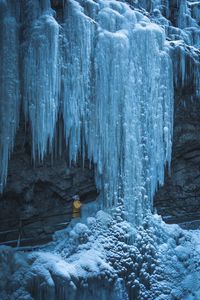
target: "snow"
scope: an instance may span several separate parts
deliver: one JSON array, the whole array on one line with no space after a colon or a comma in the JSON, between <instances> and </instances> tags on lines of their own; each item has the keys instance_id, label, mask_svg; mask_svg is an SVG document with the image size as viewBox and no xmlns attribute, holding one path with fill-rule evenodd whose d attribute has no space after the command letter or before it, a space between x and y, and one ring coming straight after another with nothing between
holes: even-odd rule
<instances>
[{"instance_id":1,"label":"snow","mask_svg":"<svg viewBox=\"0 0 200 300\"><path fill-rule=\"evenodd\" d=\"M95 217L89 217L85 221L80 220L61 231L56 233L52 244L32 253L19 252L9 247L0 247L0 266L4 273L0 273L1 279L2 299L18 299L16 295L21 299L33 299L34 295L38 297L48 297L48 299L93 299L98 296L98 299L137 299L160 300L189 299L198 300L200 292L200 272L199 268L200 248L199 244L200 230L189 231L183 230L177 225L166 225L159 215L148 215L142 225L136 230L134 226L123 219L123 206L118 206L113 217L104 211L98 211Z\"/></svg>"}]
</instances>

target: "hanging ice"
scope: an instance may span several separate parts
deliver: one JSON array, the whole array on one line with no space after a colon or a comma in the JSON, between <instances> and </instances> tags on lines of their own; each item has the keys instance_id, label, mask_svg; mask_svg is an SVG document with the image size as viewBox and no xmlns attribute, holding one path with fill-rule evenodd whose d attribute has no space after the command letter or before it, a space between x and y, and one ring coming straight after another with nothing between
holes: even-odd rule
<instances>
[{"instance_id":1,"label":"hanging ice","mask_svg":"<svg viewBox=\"0 0 200 300\"><path fill-rule=\"evenodd\" d=\"M25 115L30 122L32 134L32 151L34 161L37 157L42 160L48 149L52 150L52 145L59 106L58 97L59 81L58 76L59 62L58 58L59 52L59 26L52 15L52 11L46 9L46 0L37 5L43 3L43 9L37 19L29 20L28 29L27 40L25 41L23 65L24 66L23 79L23 99ZM35 13L40 11L36 4ZM33 7L31 11L34 15Z\"/></svg>"},{"instance_id":2,"label":"hanging ice","mask_svg":"<svg viewBox=\"0 0 200 300\"><path fill-rule=\"evenodd\" d=\"M13 148L15 133L18 125L19 117L20 98L19 93L19 74L18 57L19 53L18 40L18 26L17 22L16 17L12 15L11 11L15 4L11 3L10 2L10 6L6 1L0 1L0 55L1 59L0 68L0 193L2 192L6 181L7 174L8 162L12 148Z\"/></svg>"},{"instance_id":3,"label":"hanging ice","mask_svg":"<svg viewBox=\"0 0 200 300\"><path fill-rule=\"evenodd\" d=\"M104 204L110 207L117 202L118 197L122 197L132 219L137 215L141 217L146 208L150 208L152 198L158 183L163 183L164 177L164 169L166 161L170 162L172 130L173 94L171 61L164 49L164 34L158 26L152 24L144 16L129 9L127 5L114 1L83 1L69 1L70 13L70 35L68 36L70 53L70 61L76 61L76 72L79 71L78 76L73 70L75 62L68 66L71 74L76 74L77 81L73 77L72 91L79 91L77 108L86 106L87 110L83 113L79 125L83 120L83 125L76 134L76 143L74 140L75 134L69 144L80 145L80 136L84 133L89 158L96 164L96 170L97 182L103 194ZM70 43L70 37L78 36L79 44L74 43L75 37ZM90 81L88 92L83 92L86 87ZM69 124L68 119L64 118L66 128ZM76 116L81 115L74 110ZM86 46L83 41L88 41ZM75 88L76 81L79 85ZM80 31L80 22L82 26Z\"/></svg>"},{"instance_id":4,"label":"hanging ice","mask_svg":"<svg viewBox=\"0 0 200 300\"><path fill-rule=\"evenodd\" d=\"M64 34L63 38L62 51L63 54L62 67L63 91L62 96L62 108L64 123L64 129L66 141L68 142L69 148L69 153L70 161L76 161L77 159L78 152L82 150L82 154L84 159L85 147L85 136L82 130L84 127L84 122L87 122L86 115L87 117L89 107L90 95L91 65L92 55L94 44L93 46L94 30L94 22L83 13L83 8L80 7L78 3L69 1L65 9L64 16L65 20L63 28Z\"/></svg>"},{"instance_id":5,"label":"hanging ice","mask_svg":"<svg viewBox=\"0 0 200 300\"><path fill-rule=\"evenodd\" d=\"M53 16L48 1L34 1L35 10L31 10L30 1L26 3L27 18L25 40L23 48L23 78L22 85L24 109L25 114L30 123L32 131L32 146L33 158L43 159L48 149L52 150L53 141L55 133L55 125L58 120L58 116L62 115L64 122L64 132L69 151L69 161L76 161L81 153L83 160L86 156L95 164L97 185L101 191L104 206L111 207L116 204L119 198L124 199L124 203L130 219L138 221L146 210L150 208L153 195L158 183L163 183L165 163L170 162L171 150L173 100L172 74L171 61L165 49L165 38L163 30L158 26L150 23L149 19L137 11L132 10L128 5L119 1L68 0L64 10L64 20L61 29ZM5 178L6 172L1 175Z\"/></svg>"}]
</instances>

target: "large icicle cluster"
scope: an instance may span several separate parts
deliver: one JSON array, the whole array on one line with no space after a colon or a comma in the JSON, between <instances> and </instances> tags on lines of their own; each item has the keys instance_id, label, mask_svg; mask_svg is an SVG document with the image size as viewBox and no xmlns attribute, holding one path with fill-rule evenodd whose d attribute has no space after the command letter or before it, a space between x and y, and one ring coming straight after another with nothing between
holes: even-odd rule
<instances>
[{"instance_id":1,"label":"large icicle cluster","mask_svg":"<svg viewBox=\"0 0 200 300\"><path fill-rule=\"evenodd\" d=\"M32 131L32 147L33 159L35 160L37 154L39 159L43 159L48 147L52 150L52 144L55 131L55 127L58 116L59 102L58 96L59 92L58 85L59 37L59 26L51 14L51 12L45 11L45 14L43 14L36 19L28 20L29 24L23 62L24 72L23 77L24 81L23 98L25 116L26 116L30 123Z\"/></svg>"},{"instance_id":2,"label":"large icicle cluster","mask_svg":"<svg viewBox=\"0 0 200 300\"><path fill-rule=\"evenodd\" d=\"M16 18L18 16L13 16L12 11L8 6L5 1L0 1L0 55L1 59L0 68L0 193L1 193L6 182L7 173L8 165L8 161L13 147L16 130L18 125L20 104L19 83L19 72L18 61L19 55L18 26Z\"/></svg>"},{"instance_id":3,"label":"large icicle cluster","mask_svg":"<svg viewBox=\"0 0 200 300\"><path fill-rule=\"evenodd\" d=\"M172 57L174 64L174 78L175 88L180 89L189 90L193 89L192 93L194 97L199 97L200 93L199 85L200 71L199 49L200 47L200 2L195 0L163 0L147 1L149 0L138 1L137 4L130 0L129 2L133 4L135 8L141 9L144 8L149 12L149 17L155 22L164 28L168 38Z\"/></svg>"},{"instance_id":4,"label":"large icicle cluster","mask_svg":"<svg viewBox=\"0 0 200 300\"><path fill-rule=\"evenodd\" d=\"M22 57L23 74L21 82L24 112L32 130L32 149L33 159L43 159L47 151L52 151L56 126L59 116L63 117L65 138L69 151L69 161L76 161L78 156L86 157L95 164L97 184L102 193L104 205L110 207L117 202L118 197L123 198L127 210L132 219L138 214L141 218L144 211L151 206L151 201L158 183L163 183L165 163L170 161L171 151L173 99L172 72L171 61L165 49L165 36L163 30L138 11L131 9L127 4L117 1L70 0L65 4L63 25L59 26L55 19L49 1L22 1L21 5L26 13L23 18L23 38ZM2 114L6 120L1 122L2 130L8 130L1 135L2 160L1 177L2 186L6 178L8 155L13 143L16 125L6 127L9 117L17 124L17 112L19 108L19 102L17 74L18 69L14 64L8 69L9 60L5 62L5 68L1 71L2 77L10 73L7 82L12 86L5 89L5 93L9 94L9 102L5 94L1 101L3 109ZM8 29L3 31L2 36L8 57L18 55L17 40L17 34L12 31L13 39L6 40L3 34L12 28L12 23L8 22ZM7 18L3 11L3 20Z\"/></svg>"}]
</instances>

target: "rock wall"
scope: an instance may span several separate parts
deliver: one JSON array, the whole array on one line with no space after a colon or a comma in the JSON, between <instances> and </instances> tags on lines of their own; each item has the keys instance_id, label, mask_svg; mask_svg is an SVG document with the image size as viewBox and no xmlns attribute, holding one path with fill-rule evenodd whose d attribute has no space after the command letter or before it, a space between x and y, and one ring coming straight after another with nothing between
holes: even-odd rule
<instances>
[{"instance_id":1,"label":"rock wall","mask_svg":"<svg viewBox=\"0 0 200 300\"><path fill-rule=\"evenodd\" d=\"M166 172L165 181L164 186L159 188L154 200L154 204L157 209L158 213L162 215L165 220L172 223L183 223L200 219L200 137L199 133L200 127L200 118L199 69L200 63L199 55L200 46L199 35L200 31L199 26L200 1L185 1L181 0L176 3L174 1L170 2L170 13L169 18L173 26L168 26L167 32L169 41L172 46L171 56L173 60L175 93L174 96L174 125L173 148L171 169L171 173Z\"/></svg>"},{"instance_id":2,"label":"rock wall","mask_svg":"<svg viewBox=\"0 0 200 300\"><path fill-rule=\"evenodd\" d=\"M192 97L189 90L187 94L177 94L175 98L174 127L173 150L171 174L166 173L166 177L164 186L160 187L155 197L155 206L159 214L163 215L164 219L167 221L176 223L195 220L200 218L200 134L199 136L200 128L200 117L199 113L200 109L200 103L199 99Z\"/></svg>"},{"instance_id":3,"label":"rock wall","mask_svg":"<svg viewBox=\"0 0 200 300\"><path fill-rule=\"evenodd\" d=\"M33 165L31 161L30 138L30 134L26 133L22 124L17 136L14 150L9 165L7 186L3 194L0 198L0 243L6 244L14 246L20 245L21 246L39 244L45 243L51 240L52 233L65 227L67 223L71 220L72 214L72 197L76 194L80 195L82 203L94 200L97 196L96 186L95 185L93 168L86 164L84 169L81 164L68 167L65 157L56 159L52 164L50 156L42 163Z\"/></svg>"}]
</instances>

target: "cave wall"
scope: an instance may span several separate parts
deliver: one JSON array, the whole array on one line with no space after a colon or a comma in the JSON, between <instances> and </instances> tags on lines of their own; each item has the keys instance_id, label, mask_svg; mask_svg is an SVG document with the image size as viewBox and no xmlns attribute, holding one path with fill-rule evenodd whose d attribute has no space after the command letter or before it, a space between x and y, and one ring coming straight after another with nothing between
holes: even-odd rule
<instances>
[{"instance_id":1,"label":"cave wall","mask_svg":"<svg viewBox=\"0 0 200 300\"><path fill-rule=\"evenodd\" d=\"M176 93L175 100L174 123L173 151L172 156L171 173L166 172L165 183L163 187L160 187L155 197L154 203L159 214L161 214L166 221L176 223L195 220L200 218L200 133L200 117L199 113L200 109L200 102L198 97L193 97L192 90L188 90L188 94Z\"/></svg>"},{"instance_id":2,"label":"cave wall","mask_svg":"<svg viewBox=\"0 0 200 300\"><path fill-rule=\"evenodd\" d=\"M169 2L169 14L168 18L170 22L169 26L165 26L168 40L171 46L171 55L173 63L174 83L174 126L172 154L172 159L170 171L166 170L164 186L159 187L154 199L154 204L158 213L162 215L165 220L170 223L180 223L184 227L184 222L192 222L200 219L200 137L199 133L200 127L200 104L199 83L200 55L199 24L200 6L198 2L192 1L191 2L181 0L176 3L175 1Z\"/></svg>"},{"instance_id":3,"label":"cave wall","mask_svg":"<svg viewBox=\"0 0 200 300\"><path fill-rule=\"evenodd\" d=\"M58 157L52 161L51 157L47 156L43 162L33 164L31 157L31 152L30 133L25 131L24 124L21 124L16 139L14 150L9 163L7 184L4 192L0 197L0 244L6 244L14 246L18 245L22 246L40 244L50 241L54 232L63 228L71 221L72 215L72 197L77 194L79 195L83 204L95 200L97 196L97 192L94 180L94 172L93 167L86 162L84 168L81 162L74 165L69 166L65 157Z\"/></svg>"}]
</instances>

